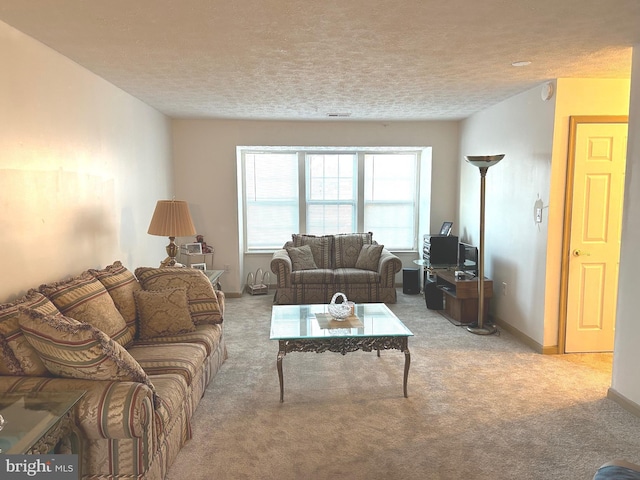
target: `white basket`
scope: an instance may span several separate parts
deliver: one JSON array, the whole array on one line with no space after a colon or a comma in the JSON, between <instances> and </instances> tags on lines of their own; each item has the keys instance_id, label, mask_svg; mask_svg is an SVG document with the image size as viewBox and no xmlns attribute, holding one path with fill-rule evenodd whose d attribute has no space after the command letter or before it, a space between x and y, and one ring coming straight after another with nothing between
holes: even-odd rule
<instances>
[{"instance_id":1,"label":"white basket","mask_svg":"<svg viewBox=\"0 0 640 480\"><path fill-rule=\"evenodd\" d=\"M351 304L347 303L347 299L346 295L340 292L336 292L332 297L331 302L328 306L328 310L330 314L334 319L339 320L343 320L351 315ZM343 297L343 302L340 304L334 303L338 297Z\"/></svg>"}]
</instances>

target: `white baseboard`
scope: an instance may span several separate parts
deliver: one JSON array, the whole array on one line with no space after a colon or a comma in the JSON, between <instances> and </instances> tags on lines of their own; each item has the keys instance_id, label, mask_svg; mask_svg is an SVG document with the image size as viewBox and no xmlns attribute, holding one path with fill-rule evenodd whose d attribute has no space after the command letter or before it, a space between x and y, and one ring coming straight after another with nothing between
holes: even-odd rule
<instances>
[{"instance_id":1,"label":"white baseboard","mask_svg":"<svg viewBox=\"0 0 640 480\"><path fill-rule=\"evenodd\" d=\"M497 325L517 338L536 352L541 354L548 355L559 354L558 346L543 346L516 328L500 319L496 317L492 316L492 319L495 323Z\"/></svg>"}]
</instances>

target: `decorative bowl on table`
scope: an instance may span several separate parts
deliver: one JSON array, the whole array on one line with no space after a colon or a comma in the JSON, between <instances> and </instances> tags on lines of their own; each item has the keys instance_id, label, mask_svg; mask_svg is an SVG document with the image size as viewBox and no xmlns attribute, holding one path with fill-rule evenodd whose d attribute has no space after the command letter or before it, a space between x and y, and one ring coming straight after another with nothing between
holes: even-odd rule
<instances>
[{"instance_id":1,"label":"decorative bowl on table","mask_svg":"<svg viewBox=\"0 0 640 480\"><path fill-rule=\"evenodd\" d=\"M333 296L329 305L328 304L328 309L329 313L335 320L342 321L351 315L352 311L352 302L348 302L345 294L340 292L336 292ZM343 300L342 303L336 303L337 297L342 297Z\"/></svg>"}]
</instances>

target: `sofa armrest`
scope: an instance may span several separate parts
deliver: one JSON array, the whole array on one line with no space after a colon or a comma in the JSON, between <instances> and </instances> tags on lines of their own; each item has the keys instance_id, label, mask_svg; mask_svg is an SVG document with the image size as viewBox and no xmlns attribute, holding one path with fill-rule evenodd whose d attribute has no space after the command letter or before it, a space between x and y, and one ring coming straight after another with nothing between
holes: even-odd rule
<instances>
[{"instance_id":1,"label":"sofa armrest","mask_svg":"<svg viewBox=\"0 0 640 480\"><path fill-rule=\"evenodd\" d=\"M277 283L277 288L287 288L291 286L291 279L292 263L290 258L286 249L279 249L274 252L270 265L271 271L276 275Z\"/></svg>"},{"instance_id":2,"label":"sofa armrest","mask_svg":"<svg viewBox=\"0 0 640 480\"><path fill-rule=\"evenodd\" d=\"M48 392L78 390L87 391L75 408L76 422L84 439L125 439L145 436L147 431L153 427L153 395L149 387L141 383L126 381L105 381L42 377L10 376L0 376L0 392L11 393Z\"/></svg>"},{"instance_id":3,"label":"sofa armrest","mask_svg":"<svg viewBox=\"0 0 640 480\"><path fill-rule=\"evenodd\" d=\"M224 315L226 307L226 296L224 292L220 290L214 290L220 307L221 317L224 318Z\"/></svg>"},{"instance_id":4,"label":"sofa armrest","mask_svg":"<svg viewBox=\"0 0 640 480\"><path fill-rule=\"evenodd\" d=\"M383 248L380 259L378 271L381 279L381 286L386 288L389 287L395 287L395 276L402 268L402 263L398 256Z\"/></svg>"}]
</instances>

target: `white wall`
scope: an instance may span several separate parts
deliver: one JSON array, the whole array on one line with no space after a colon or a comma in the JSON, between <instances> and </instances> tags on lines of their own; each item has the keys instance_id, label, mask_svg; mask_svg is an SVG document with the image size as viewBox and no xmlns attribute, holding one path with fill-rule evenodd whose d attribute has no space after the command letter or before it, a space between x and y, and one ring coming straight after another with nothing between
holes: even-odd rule
<instances>
[{"instance_id":1,"label":"white wall","mask_svg":"<svg viewBox=\"0 0 640 480\"><path fill-rule=\"evenodd\" d=\"M456 220L458 171L458 122L345 122L337 121L315 122L239 121L175 119L173 123L176 196L189 202L197 229L215 249L214 266L221 270L225 264L230 266L230 271L220 279L226 292L239 293L248 273L260 266L265 270L269 270L270 255L249 256L245 266L239 248L236 171L236 146L268 145L319 146L433 146L433 187L431 203L431 225L439 225L446 220ZM415 267L408 258L407 266Z\"/></svg>"},{"instance_id":2,"label":"white wall","mask_svg":"<svg viewBox=\"0 0 640 480\"><path fill-rule=\"evenodd\" d=\"M157 263L164 258L166 239L148 236L146 232L156 200L171 195L172 177L170 122L163 115L40 43L0 21L0 126L0 250L3 254L3 273L0 277L0 302L21 295L29 288L77 274L90 267L102 267L118 259L130 268Z\"/></svg>"},{"instance_id":3,"label":"white wall","mask_svg":"<svg viewBox=\"0 0 640 480\"><path fill-rule=\"evenodd\" d=\"M640 363L640 350L638 346L640 335L640 325L637 300L638 290L636 275L640 270L640 258L637 245L640 234L640 44L634 47L629 118L629 136L627 162L620 265L618 302L613 367L612 390L640 407L640 384L637 367Z\"/></svg>"},{"instance_id":4,"label":"white wall","mask_svg":"<svg viewBox=\"0 0 640 480\"><path fill-rule=\"evenodd\" d=\"M472 116L463 122L461 131L460 184L460 209L459 218L463 240L477 246L479 242L480 182L479 170L464 161L464 155L506 154L502 161L489 169L486 177L485 236L485 275L494 281L494 296L491 302L492 316L509 324L537 342L542 343L543 331L545 260L548 222L545 208L542 223L538 224L534 222L534 205L538 199L548 206L555 101L542 101L538 86ZM502 295L502 282L507 283L507 295Z\"/></svg>"}]
</instances>

